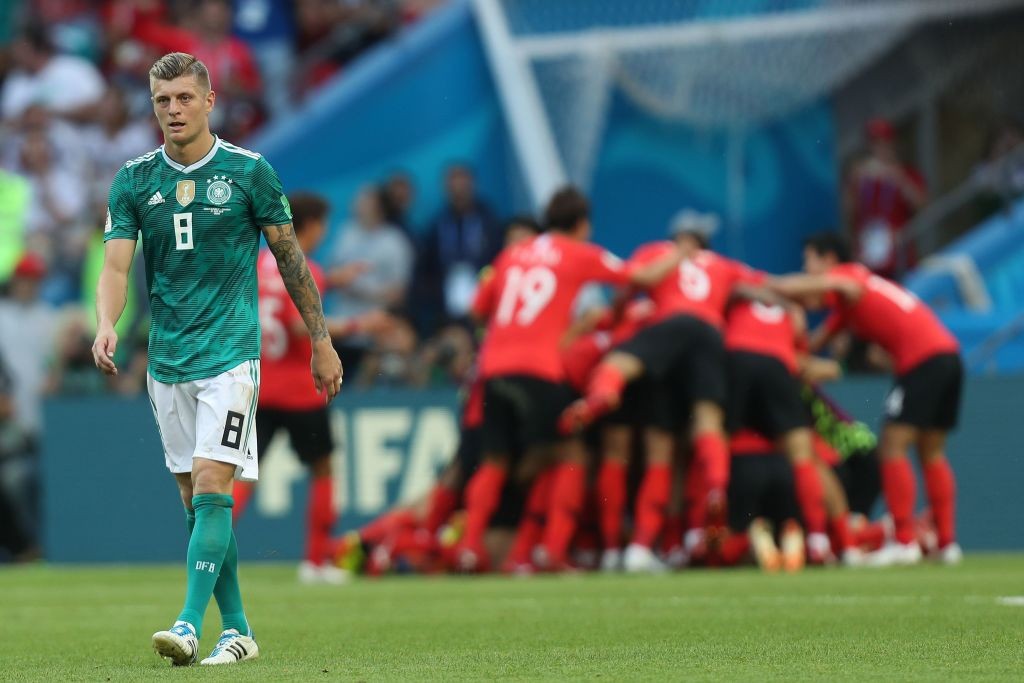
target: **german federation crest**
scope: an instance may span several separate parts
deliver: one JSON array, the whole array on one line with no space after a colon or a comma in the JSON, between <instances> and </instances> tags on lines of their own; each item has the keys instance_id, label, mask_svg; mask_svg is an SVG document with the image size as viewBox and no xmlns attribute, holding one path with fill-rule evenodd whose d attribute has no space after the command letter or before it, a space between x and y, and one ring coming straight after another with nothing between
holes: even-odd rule
<instances>
[{"instance_id":1,"label":"german federation crest","mask_svg":"<svg viewBox=\"0 0 1024 683\"><path fill-rule=\"evenodd\" d=\"M195 197L196 189L194 180L179 180L176 185L176 198L179 204L183 207L191 203Z\"/></svg>"},{"instance_id":2,"label":"german federation crest","mask_svg":"<svg viewBox=\"0 0 1024 683\"><path fill-rule=\"evenodd\" d=\"M230 200L232 193L231 184L234 182L225 176L215 176L207 181L208 185L207 190L207 200L214 205L222 205Z\"/></svg>"}]
</instances>

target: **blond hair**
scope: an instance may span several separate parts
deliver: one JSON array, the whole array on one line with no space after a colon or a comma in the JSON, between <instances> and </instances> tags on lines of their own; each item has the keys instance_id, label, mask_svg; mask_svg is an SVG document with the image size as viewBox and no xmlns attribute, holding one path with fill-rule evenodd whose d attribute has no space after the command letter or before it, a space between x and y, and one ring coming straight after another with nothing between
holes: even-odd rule
<instances>
[{"instance_id":1,"label":"blond hair","mask_svg":"<svg viewBox=\"0 0 1024 683\"><path fill-rule=\"evenodd\" d=\"M191 54L179 52L173 52L165 55L156 61L150 69L149 74L151 80L164 80L169 81L182 76L194 76L198 84L208 92L212 87L208 70L204 63Z\"/></svg>"}]
</instances>

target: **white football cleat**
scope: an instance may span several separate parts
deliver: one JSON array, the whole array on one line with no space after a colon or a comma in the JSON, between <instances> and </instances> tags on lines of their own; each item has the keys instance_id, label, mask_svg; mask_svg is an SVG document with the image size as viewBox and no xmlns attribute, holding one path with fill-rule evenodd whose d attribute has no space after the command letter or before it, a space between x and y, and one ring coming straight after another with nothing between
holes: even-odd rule
<instances>
[{"instance_id":1,"label":"white football cleat","mask_svg":"<svg viewBox=\"0 0 1024 683\"><path fill-rule=\"evenodd\" d=\"M859 548L851 547L842 552L841 559L841 564L846 567L861 567L865 565L866 554Z\"/></svg>"},{"instance_id":2,"label":"white football cleat","mask_svg":"<svg viewBox=\"0 0 1024 683\"><path fill-rule=\"evenodd\" d=\"M623 568L626 573L662 573L666 571L665 565L661 562L650 548L639 544L631 543L626 549L623 558Z\"/></svg>"},{"instance_id":3,"label":"white football cleat","mask_svg":"<svg viewBox=\"0 0 1024 683\"><path fill-rule=\"evenodd\" d=\"M198 651L198 640L194 627L187 622L177 621L169 630L156 632L152 637L153 649L162 657L170 660L173 666L190 666L196 662Z\"/></svg>"},{"instance_id":4,"label":"white football cleat","mask_svg":"<svg viewBox=\"0 0 1024 683\"><path fill-rule=\"evenodd\" d=\"M817 565L826 565L835 563L835 558L832 552L830 539L826 534L817 532L807 534L806 541L806 548L808 561L812 564Z\"/></svg>"},{"instance_id":5,"label":"white football cleat","mask_svg":"<svg viewBox=\"0 0 1024 683\"><path fill-rule=\"evenodd\" d=\"M210 656L201 661L200 665L216 665L233 664L259 657L259 648L252 636L242 635L235 629L229 629L222 632L220 637Z\"/></svg>"},{"instance_id":6,"label":"white football cleat","mask_svg":"<svg viewBox=\"0 0 1024 683\"><path fill-rule=\"evenodd\" d=\"M298 579L300 583L308 585L320 584L337 585L342 585L348 582L350 578L349 572L344 569L329 564L317 565L308 561L304 561L300 563L298 570Z\"/></svg>"},{"instance_id":7,"label":"white football cleat","mask_svg":"<svg viewBox=\"0 0 1024 683\"><path fill-rule=\"evenodd\" d=\"M916 541L904 544L894 541L888 543L880 549L866 556L865 566L874 567L907 566L919 563L922 558L922 550Z\"/></svg>"},{"instance_id":8,"label":"white football cleat","mask_svg":"<svg viewBox=\"0 0 1024 683\"><path fill-rule=\"evenodd\" d=\"M938 550L936 557L940 563L949 566L954 566L960 564L963 559L963 553L961 548L958 543L953 542Z\"/></svg>"},{"instance_id":9,"label":"white football cleat","mask_svg":"<svg viewBox=\"0 0 1024 683\"><path fill-rule=\"evenodd\" d=\"M600 571L608 573L621 571L622 567L622 551L617 548L610 548L602 552L600 564Z\"/></svg>"}]
</instances>

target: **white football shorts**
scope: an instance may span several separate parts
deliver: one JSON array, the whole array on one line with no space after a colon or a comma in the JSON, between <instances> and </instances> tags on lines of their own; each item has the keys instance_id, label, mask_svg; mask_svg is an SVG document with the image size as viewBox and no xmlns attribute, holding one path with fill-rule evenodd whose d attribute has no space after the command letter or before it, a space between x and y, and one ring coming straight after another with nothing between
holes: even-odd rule
<instances>
[{"instance_id":1,"label":"white football shorts","mask_svg":"<svg viewBox=\"0 0 1024 683\"><path fill-rule=\"evenodd\" d=\"M250 360L214 377L173 384L162 383L147 374L147 388L163 446L167 468L174 474L192 472L192 458L202 458L235 464L235 479L255 482L258 478L257 442L255 422L260 370L259 360Z\"/></svg>"}]
</instances>

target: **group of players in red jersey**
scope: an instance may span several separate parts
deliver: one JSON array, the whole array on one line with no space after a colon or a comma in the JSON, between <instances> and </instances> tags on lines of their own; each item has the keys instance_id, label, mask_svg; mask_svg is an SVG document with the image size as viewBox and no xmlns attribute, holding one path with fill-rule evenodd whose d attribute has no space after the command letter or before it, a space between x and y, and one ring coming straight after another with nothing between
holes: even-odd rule
<instances>
[{"instance_id":1,"label":"group of players in red jersey","mask_svg":"<svg viewBox=\"0 0 1024 683\"><path fill-rule=\"evenodd\" d=\"M922 559L921 524L915 517L915 477L907 452L917 447L928 495L928 549L946 563L960 560L954 529L955 482L944 453L946 435L956 424L962 375L957 343L925 305L904 289L850 262L844 243L828 233L806 240L804 274L774 277L707 250L708 218L692 215L675 225L670 240L642 245L626 263L590 242L589 203L579 191L568 187L556 193L546 209L544 233L522 220L509 231L509 244L482 277L472 312L484 329L475 378L465 405L460 451L425 500L389 512L357 533L332 541L328 456L332 448L325 418L297 417L324 409L309 394L308 411L274 403L296 388L273 384L268 339L264 339L264 385L257 421L261 451L273 429L288 428L296 451L313 469L307 574L331 580L331 558L353 569L353 558L369 557L371 571L383 571L399 563L426 570L534 572L571 570L588 563L606 570L660 571L673 564L737 564L750 557L769 570L838 561L851 565L911 564ZM812 355L844 328L889 352L898 380L885 402L886 420L877 449L872 434L843 416L814 386L838 375L838 365ZM599 315L575 316L577 296L591 282L619 288L616 304ZM850 508L869 514L880 479L891 522L850 525ZM820 329L807 334L804 309L832 311ZM336 322L340 334L375 320ZM261 305L273 274L260 271ZM502 544L494 527L514 527Z\"/></svg>"}]
</instances>

